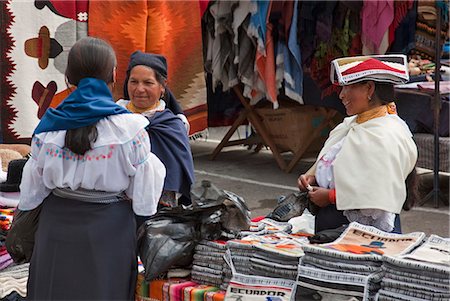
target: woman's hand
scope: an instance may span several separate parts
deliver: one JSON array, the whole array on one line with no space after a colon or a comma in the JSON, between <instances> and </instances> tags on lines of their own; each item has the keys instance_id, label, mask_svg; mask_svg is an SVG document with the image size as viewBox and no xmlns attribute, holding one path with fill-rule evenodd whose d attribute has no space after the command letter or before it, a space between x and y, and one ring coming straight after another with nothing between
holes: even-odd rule
<instances>
[{"instance_id":1,"label":"woman's hand","mask_svg":"<svg viewBox=\"0 0 450 301\"><path fill-rule=\"evenodd\" d=\"M325 207L329 205L331 203L329 199L329 193L330 189L323 188L319 187L313 187L313 190L308 193L310 200L318 206L321 207Z\"/></svg>"},{"instance_id":2,"label":"woman's hand","mask_svg":"<svg viewBox=\"0 0 450 301\"><path fill-rule=\"evenodd\" d=\"M301 192L302 191L309 191L308 187L311 185L316 185L315 175L308 175L302 174L304 175L300 175L298 179L298 186Z\"/></svg>"}]
</instances>

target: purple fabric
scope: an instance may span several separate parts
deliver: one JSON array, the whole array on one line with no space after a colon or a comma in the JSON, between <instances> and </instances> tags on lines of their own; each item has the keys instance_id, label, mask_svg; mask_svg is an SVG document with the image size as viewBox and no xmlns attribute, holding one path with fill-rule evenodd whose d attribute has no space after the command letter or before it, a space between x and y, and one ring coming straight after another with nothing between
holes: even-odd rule
<instances>
[{"instance_id":1,"label":"purple fabric","mask_svg":"<svg viewBox=\"0 0 450 301\"><path fill-rule=\"evenodd\" d=\"M394 0L388 0L368 1L366 0L361 11L362 27L362 35L364 39L364 44L374 45L377 50L381 43L383 37L385 33L388 29L393 20L394 16Z\"/></svg>"},{"instance_id":2,"label":"purple fabric","mask_svg":"<svg viewBox=\"0 0 450 301\"><path fill-rule=\"evenodd\" d=\"M4 269L9 266L9 265L13 263L13 261L11 257L9 257L9 259L1 263L0 264L0 270Z\"/></svg>"}]
</instances>

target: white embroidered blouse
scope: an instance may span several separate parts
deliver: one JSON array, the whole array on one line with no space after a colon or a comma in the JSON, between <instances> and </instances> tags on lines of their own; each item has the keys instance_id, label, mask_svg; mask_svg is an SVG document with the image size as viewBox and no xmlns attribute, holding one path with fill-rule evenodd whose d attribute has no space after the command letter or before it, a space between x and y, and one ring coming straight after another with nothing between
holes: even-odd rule
<instances>
[{"instance_id":1,"label":"white embroidered blouse","mask_svg":"<svg viewBox=\"0 0 450 301\"><path fill-rule=\"evenodd\" d=\"M124 192L131 199L134 212L139 215L149 216L155 213L162 190L166 171L161 161L152 153L149 138L145 128L148 124L148 120L139 114L120 114L108 116L97 123L98 137L91 150L82 155L75 154L64 147L66 130L39 133L33 137L31 156L24 167L22 181L20 187L20 199L18 207L21 210L30 210L36 208L51 192L55 188L69 188L73 190L80 188L111 192Z\"/></svg>"}]
</instances>

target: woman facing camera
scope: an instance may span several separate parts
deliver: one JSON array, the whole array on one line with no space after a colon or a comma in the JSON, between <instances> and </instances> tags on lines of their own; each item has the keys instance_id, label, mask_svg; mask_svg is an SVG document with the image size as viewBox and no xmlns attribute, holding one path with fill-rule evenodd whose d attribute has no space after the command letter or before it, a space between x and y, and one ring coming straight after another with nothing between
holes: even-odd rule
<instances>
[{"instance_id":1,"label":"woman facing camera","mask_svg":"<svg viewBox=\"0 0 450 301\"><path fill-rule=\"evenodd\" d=\"M298 178L298 185L301 191L309 191L310 200L321 208L316 215L316 233L328 229L333 229L354 221L367 225L374 226L384 231L401 233L399 215L402 209L409 210L414 204L417 194L415 167L417 159L417 148L407 125L392 109L392 103L394 99L394 84L408 81L407 61L405 55L387 55L340 58L332 62L331 78L334 84L343 86L339 96L349 116L332 131L312 168Z\"/></svg>"},{"instance_id":2,"label":"woman facing camera","mask_svg":"<svg viewBox=\"0 0 450 301\"><path fill-rule=\"evenodd\" d=\"M152 147L152 151L163 163L168 171L164 184L164 191L159 204L163 207L173 207L179 204L190 204L190 192L191 186L194 181L194 173L193 160L188 136L189 124L180 107L167 86L167 63L165 57L161 55L136 51L131 55L124 85L124 96L130 100L122 99L116 102L134 113L141 114L147 118L150 123L147 129Z\"/></svg>"}]
</instances>

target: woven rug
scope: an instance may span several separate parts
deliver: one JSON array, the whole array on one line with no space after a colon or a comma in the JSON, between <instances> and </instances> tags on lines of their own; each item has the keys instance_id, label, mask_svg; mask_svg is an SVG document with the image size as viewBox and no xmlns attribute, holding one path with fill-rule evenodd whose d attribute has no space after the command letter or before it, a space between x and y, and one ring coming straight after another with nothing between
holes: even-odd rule
<instances>
[{"instance_id":1,"label":"woven rug","mask_svg":"<svg viewBox=\"0 0 450 301\"><path fill-rule=\"evenodd\" d=\"M87 1L9 1L0 1L1 29L0 57L1 55L0 73L1 87L0 91L1 111L1 143L29 143L33 131L46 109L51 106L56 106L67 94L67 87L65 82L64 73L66 67L68 51L77 39L87 35Z\"/></svg>"},{"instance_id":2,"label":"woven rug","mask_svg":"<svg viewBox=\"0 0 450 301\"><path fill-rule=\"evenodd\" d=\"M34 129L47 108L57 106L68 94L64 73L66 67L68 52L76 40L88 35L99 37L108 41L114 48L118 57L118 82L114 90L115 99L122 98L123 84L129 55L136 50L159 53L167 57L169 69L169 86L176 96L191 124L191 135L197 134L207 128L206 90L203 70L200 16L200 3L192 1L102 1L74 0L18 1L0 1L0 80L1 84L0 95L0 143L29 143Z\"/></svg>"},{"instance_id":3,"label":"woven rug","mask_svg":"<svg viewBox=\"0 0 450 301\"><path fill-rule=\"evenodd\" d=\"M190 136L207 129L206 88L203 67L201 26L201 10L199 1L148 1L144 0L126 1L108 0L110 1L89 1L89 35L103 38L111 44L116 52L118 60L118 82L114 91L116 99L122 97L123 83L130 54L137 50L162 54L167 58L168 66L168 85L180 103L191 125Z\"/></svg>"}]
</instances>

